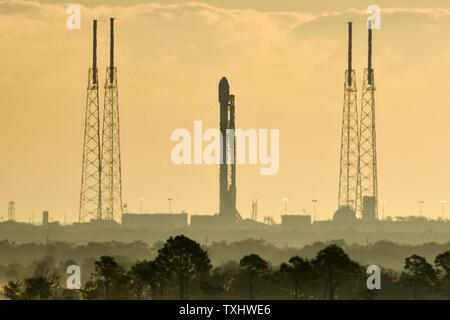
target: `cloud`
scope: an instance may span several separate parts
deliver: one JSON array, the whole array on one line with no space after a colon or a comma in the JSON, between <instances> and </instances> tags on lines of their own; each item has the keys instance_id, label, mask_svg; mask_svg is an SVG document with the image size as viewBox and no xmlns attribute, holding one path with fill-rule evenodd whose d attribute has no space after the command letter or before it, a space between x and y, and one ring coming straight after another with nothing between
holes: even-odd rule
<instances>
[{"instance_id":1,"label":"cloud","mask_svg":"<svg viewBox=\"0 0 450 320\"><path fill-rule=\"evenodd\" d=\"M189 3L171 4L152 3L123 6L114 5L80 6L84 18L92 19L97 18L101 19L113 15L120 20L135 22L140 19L142 23L151 25L156 28L168 28L175 23L180 24L188 23L194 28L196 23L198 27L213 27L225 31L258 29L275 30L285 33L295 29L302 25L315 22L326 21L332 22L348 16L354 16L364 18L368 17L366 10L351 8L345 10L324 12L312 14L307 12L289 11L260 11L252 9L227 9L200 2L187 2ZM61 19L66 17L65 8L70 4L49 4L36 1L14 0L0 0L0 15L7 16L21 16L25 18L47 20L49 24L55 21L55 16ZM444 8L381 8L382 15L407 15L422 16L437 19L450 16L450 9Z\"/></svg>"},{"instance_id":2,"label":"cloud","mask_svg":"<svg viewBox=\"0 0 450 320\"><path fill-rule=\"evenodd\" d=\"M450 9L444 8L383 8L382 7L381 12L387 14L407 14L422 15L437 18L444 16L449 16L450 14Z\"/></svg>"}]
</instances>

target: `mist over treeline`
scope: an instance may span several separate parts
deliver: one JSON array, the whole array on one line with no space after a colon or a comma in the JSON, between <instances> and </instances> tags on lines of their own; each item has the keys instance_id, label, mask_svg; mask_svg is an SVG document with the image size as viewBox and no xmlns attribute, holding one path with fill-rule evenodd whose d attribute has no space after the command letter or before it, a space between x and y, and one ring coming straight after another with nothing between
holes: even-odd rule
<instances>
[{"instance_id":1,"label":"mist over treeline","mask_svg":"<svg viewBox=\"0 0 450 320\"><path fill-rule=\"evenodd\" d=\"M244 256L250 254L256 254L262 257L271 265L275 266L287 261L293 256L298 256L310 259L327 246L333 244L340 246L352 259L362 264L374 264L395 270L402 270L405 257L414 254L421 255L431 262L439 253L450 250L450 242L439 244L434 242L430 242L419 245L413 245L401 244L386 240L365 244L349 244L342 240L333 240L316 242L302 247L277 246L262 239L247 239L233 242L221 241L208 243L202 242L201 246L209 255L212 265L217 266L233 261L238 261ZM80 244L57 241L50 241L43 243L32 242L28 243L17 243L3 239L0 243L0 283L8 279L7 275L24 276L31 275L35 262L45 257L50 257L62 272L64 264L68 261L73 261L83 269L82 278L94 270L93 262L101 256L111 256L126 266L130 266L138 260L147 259L154 259L164 242L160 241L149 244L139 241L127 243L118 241L100 242L92 242L85 244Z\"/></svg>"},{"instance_id":2,"label":"mist over treeline","mask_svg":"<svg viewBox=\"0 0 450 320\"><path fill-rule=\"evenodd\" d=\"M386 239L395 242L405 244L418 245L432 241L439 243L444 243L450 240L450 220L433 220L422 217L395 217L395 220L390 217L373 223L364 223L360 221L353 223L339 223L332 221L322 221L308 225L301 226L265 225L261 224L257 227L251 228L244 227L228 228L199 228L191 227L166 229L160 226L136 228L128 228L116 223L102 225L92 223L69 225L61 225L55 222L44 225L36 225L25 223L7 221L0 224L0 234L2 239L19 242L44 242L48 239L72 243L105 242L113 240L129 243L136 241L142 241L146 243L153 243L179 234L183 234L200 243L224 241L231 242L245 240L249 238L265 240L269 243L282 247L286 246L301 247L319 241L324 241L336 239L343 239L348 243L357 243L364 245L368 242L372 243Z\"/></svg>"},{"instance_id":3,"label":"mist over treeline","mask_svg":"<svg viewBox=\"0 0 450 320\"><path fill-rule=\"evenodd\" d=\"M207 247L183 235L179 235L149 246L141 242L125 244L116 242L81 245L53 242L42 244L15 244L4 240L1 244L1 258L5 252L29 251L37 248L45 255L24 266L16 262L0 268L4 278L0 293L5 298L12 300L68 300L150 299L154 300L177 299L184 300L195 299L359 299L450 299L450 244L442 245L431 243L421 246L403 246L386 241L364 246L356 245L346 245L344 241L322 242L300 248L278 248L263 241L250 239L229 244L225 242L214 243ZM360 253L380 252L384 248L400 248L405 252L412 249L416 252L401 258L401 267L398 271L387 268L378 262L364 263L350 256L347 252ZM66 271L74 267L81 271L78 288L70 288ZM268 255L258 254L259 249L273 255L278 249L287 258L279 263L267 259ZM416 253L425 250L429 256L434 249L440 252L429 259ZM69 254L76 254L79 259L69 258ZM227 257L225 261L220 261L217 257Z\"/></svg>"}]
</instances>

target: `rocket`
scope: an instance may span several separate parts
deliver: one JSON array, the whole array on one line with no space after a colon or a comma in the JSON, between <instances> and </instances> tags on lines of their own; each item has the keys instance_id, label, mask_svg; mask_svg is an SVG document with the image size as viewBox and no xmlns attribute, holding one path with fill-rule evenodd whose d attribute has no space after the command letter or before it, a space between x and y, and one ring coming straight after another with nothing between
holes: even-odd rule
<instances>
[{"instance_id":1,"label":"rocket","mask_svg":"<svg viewBox=\"0 0 450 320\"><path fill-rule=\"evenodd\" d=\"M234 95L230 95L230 87L227 79L224 76L219 83L218 98L220 105L220 130L222 138L220 157L221 160L219 178L220 199L219 210L219 216L229 219L231 221L240 220L240 216L236 208L236 177L234 140L235 120L235 114ZM227 137L227 130L232 130L233 135Z\"/></svg>"}]
</instances>

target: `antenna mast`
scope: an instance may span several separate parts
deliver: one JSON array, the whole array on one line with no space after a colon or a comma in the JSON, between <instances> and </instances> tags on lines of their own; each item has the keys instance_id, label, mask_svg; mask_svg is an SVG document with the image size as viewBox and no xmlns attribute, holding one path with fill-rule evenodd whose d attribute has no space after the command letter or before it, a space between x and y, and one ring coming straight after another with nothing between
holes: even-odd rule
<instances>
[{"instance_id":1,"label":"antenna mast","mask_svg":"<svg viewBox=\"0 0 450 320\"><path fill-rule=\"evenodd\" d=\"M100 124L99 105L98 82L97 55L97 20L93 20L93 55L92 68L89 69L88 80L86 108L84 132L83 154L79 214L79 222L84 222L93 219L101 219L101 171L100 148Z\"/></svg>"},{"instance_id":2,"label":"antenna mast","mask_svg":"<svg viewBox=\"0 0 450 320\"><path fill-rule=\"evenodd\" d=\"M117 78L117 68L114 64L114 18L110 18L110 65L105 72L107 73L105 88L104 111L102 138L102 215L103 219L120 221L123 213L121 168L119 108Z\"/></svg>"},{"instance_id":3,"label":"antenna mast","mask_svg":"<svg viewBox=\"0 0 450 320\"><path fill-rule=\"evenodd\" d=\"M338 209L348 207L356 212L358 205L357 185L358 171L358 157L359 153L358 122L357 93L355 72L352 68L352 22L348 22L348 68L345 73L344 96L343 112L341 138L340 159L339 193L338 200Z\"/></svg>"},{"instance_id":4,"label":"antenna mast","mask_svg":"<svg viewBox=\"0 0 450 320\"><path fill-rule=\"evenodd\" d=\"M368 31L368 66L364 73L363 87L362 92L360 132L360 144L358 190L360 196L360 200L362 217L365 220L373 221L378 219L378 199L377 176L376 132L375 119L375 96L374 73L372 66L372 30L369 26Z\"/></svg>"}]
</instances>

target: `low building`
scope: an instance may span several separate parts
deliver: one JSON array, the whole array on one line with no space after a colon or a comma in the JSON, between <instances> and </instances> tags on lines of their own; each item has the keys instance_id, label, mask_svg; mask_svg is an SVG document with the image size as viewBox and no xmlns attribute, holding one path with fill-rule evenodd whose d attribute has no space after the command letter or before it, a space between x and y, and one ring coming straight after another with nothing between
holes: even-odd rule
<instances>
[{"instance_id":1,"label":"low building","mask_svg":"<svg viewBox=\"0 0 450 320\"><path fill-rule=\"evenodd\" d=\"M281 217L282 223L282 227L285 228L291 228L293 229L298 228L309 227L311 224L311 216L309 215L282 215Z\"/></svg>"},{"instance_id":2,"label":"low building","mask_svg":"<svg viewBox=\"0 0 450 320\"><path fill-rule=\"evenodd\" d=\"M194 229L224 230L250 229L259 229L268 227L264 224L250 219L244 219L236 221L231 221L216 214L214 215L199 215L195 214L190 216L190 227Z\"/></svg>"},{"instance_id":3,"label":"low building","mask_svg":"<svg viewBox=\"0 0 450 320\"><path fill-rule=\"evenodd\" d=\"M83 223L75 222L74 221L73 226L77 228L88 229L107 229L116 228L120 227L120 225L117 221L109 219L92 219L88 222L81 222Z\"/></svg>"},{"instance_id":4,"label":"low building","mask_svg":"<svg viewBox=\"0 0 450 320\"><path fill-rule=\"evenodd\" d=\"M186 228L188 224L187 221L188 220L187 213L173 214L166 213L144 214L136 214L128 213L122 215L122 226L127 228L140 229L177 229Z\"/></svg>"},{"instance_id":5,"label":"low building","mask_svg":"<svg viewBox=\"0 0 450 320\"><path fill-rule=\"evenodd\" d=\"M217 215L191 215L190 220L190 227L194 228L203 229L216 229L218 228L223 229L223 219L222 219Z\"/></svg>"}]
</instances>

